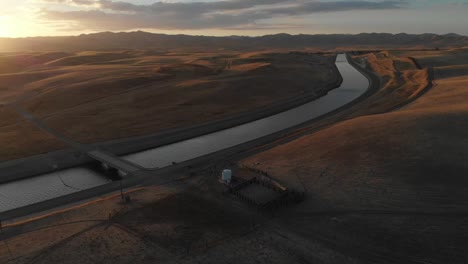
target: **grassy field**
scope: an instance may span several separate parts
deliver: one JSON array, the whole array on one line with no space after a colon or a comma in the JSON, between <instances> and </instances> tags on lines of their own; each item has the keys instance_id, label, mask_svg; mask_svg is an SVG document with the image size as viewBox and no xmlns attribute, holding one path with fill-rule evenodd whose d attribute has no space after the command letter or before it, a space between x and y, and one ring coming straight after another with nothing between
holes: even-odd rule
<instances>
[{"instance_id":1,"label":"grassy field","mask_svg":"<svg viewBox=\"0 0 468 264\"><path fill-rule=\"evenodd\" d=\"M62 142L56 139L51 135L41 130L31 123L25 120L13 110L7 107L0 106L0 141L1 145L0 152L0 161L5 160L11 160L36 154L44 153L46 151L50 151L62 149L66 147Z\"/></svg>"},{"instance_id":2,"label":"grassy field","mask_svg":"<svg viewBox=\"0 0 468 264\"><path fill-rule=\"evenodd\" d=\"M18 228L5 227L5 235L16 229L19 233L4 240L6 246L0 248L0 261L22 264L31 263L65 263L69 264L114 263L246 263L299 263L304 260L327 261L331 260L342 261L351 260L346 256L337 254L316 242L304 240L260 214L253 213L236 200L221 195L221 187L214 175L206 175L190 180L190 186L173 184L170 186L150 187L131 192L132 203L122 203L118 194L91 204L38 220ZM204 182L203 187L199 186L200 182Z\"/></svg>"},{"instance_id":3,"label":"grassy field","mask_svg":"<svg viewBox=\"0 0 468 264\"><path fill-rule=\"evenodd\" d=\"M318 94L331 88L336 76L332 66L333 56L324 56L302 53L275 53L261 52L239 53L230 52L220 53L184 53L128 50L111 52L47 53L0 54L0 105L1 125L10 126L23 121L13 114L8 115L7 104L17 103L41 119L52 128L79 142L92 143L148 134L176 128L188 127L250 111L305 94ZM41 135L30 135L43 140L37 147L31 148L18 142L0 152L0 161L56 150L58 145ZM0 135L10 133L8 129L0 127ZM0 143L7 144L8 137L0 137Z\"/></svg>"},{"instance_id":4,"label":"grassy field","mask_svg":"<svg viewBox=\"0 0 468 264\"><path fill-rule=\"evenodd\" d=\"M19 263L166 263L463 263L468 261L466 252L468 224L466 163L468 144L466 123L467 73L451 73L448 78L440 74L439 67L435 62L436 85L426 93L420 94L427 85L427 69L418 69L408 56L417 57L419 62L430 55L416 53L383 52L355 57L382 77L382 90L337 116L348 120L245 159L240 165L261 169L288 186L307 192L306 200L301 204L279 210L275 215L256 212L235 199L222 194L222 186L217 182L218 175L209 173L197 175L183 184L146 188L131 193L132 203L121 203L119 195L14 228L7 227L5 232L20 232L4 241L9 247L0 247L0 261ZM446 56L462 57L467 50L453 50L435 59L440 62ZM394 109L416 98L414 102L401 108ZM318 125L333 121L334 117Z\"/></svg>"},{"instance_id":5,"label":"grassy field","mask_svg":"<svg viewBox=\"0 0 468 264\"><path fill-rule=\"evenodd\" d=\"M468 48L438 52L388 52L361 56L384 80L384 93L389 91L391 98L398 96L409 98L422 88L427 72L404 72L413 67L407 57L414 57L423 66L434 66L436 85L423 96L411 104L393 112L370 115L379 111L362 108L355 117L314 134L303 137L244 160L243 164L261 169L297 188L306 188L310 199L284 216L284 223L293 226L305 237L319 236L341 251L368 261L385 263L466 263L468 259L465 249L467 245L468 192L468 151L468 104L468 72L465 67L468 63ZM411 81L403 92L397 92L403 87L397 84L402 77ZM382 102L376 107L381 108Z\"/></svg>"}]
</instances>

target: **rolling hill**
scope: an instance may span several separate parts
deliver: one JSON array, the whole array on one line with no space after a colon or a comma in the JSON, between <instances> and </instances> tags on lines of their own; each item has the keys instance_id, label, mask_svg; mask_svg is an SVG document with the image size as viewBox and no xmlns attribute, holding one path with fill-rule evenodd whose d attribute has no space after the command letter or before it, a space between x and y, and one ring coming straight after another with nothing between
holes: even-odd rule
<instances>
[{"instance_id":1,"label":"rolling hill","mask_svg":"<svg viewBox=\"0 0 468 264\"><path fill-rule=\"evenodd\" d=\"M468 45L468 37L455 34L438 35L434 34L423 34L415 35L402 33L398 34L378 33L364 33L355 35L343 34L317 35L299 35L279 34L256 37L235 36L217 37L206 36L172 35L158 34L139 31L135 32L121 32L117 33L107 32L65 37L46 37L16 38L0 38L0 52L35 51L69 51L92 50L125 49L185 49L191 49L197 51L226 49L241 51L278 48L282 49L313 48L321 49L354 48L364 49L414 47L424 48L447 47L459 47Z\"/></svg>"}]
</instances>

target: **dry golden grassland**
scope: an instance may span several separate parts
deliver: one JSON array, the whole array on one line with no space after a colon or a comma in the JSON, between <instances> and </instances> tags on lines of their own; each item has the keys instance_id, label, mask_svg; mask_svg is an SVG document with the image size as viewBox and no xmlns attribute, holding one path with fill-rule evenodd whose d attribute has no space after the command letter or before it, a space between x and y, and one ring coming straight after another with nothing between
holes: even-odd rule
<instances>
[{"instance_id":1,"label":"dry golden grassland","mask_svg":"<svg viewBox=\"0 0 468 264\"><path fill-rule=\"evenodd\" d=\"M145 188L131 194L132 202L128 204L119 202L119 196L27 224L15 229L22 233L6 240L7 247L0 247L0 261L19 263L156 263L425 263L466 263L468 259L466 252L468 238L467 211L467 148L467 72L453 73L447 78L438 74L440 67L435 62L443 60L444 56L465 56L467 50L451 50L434 59L437 85L409 105L388 113L383 112L411 99L425 85L427 70L417 70L406 57L419 55L418 62L427 57L423 54L386 53L362 56L370 70L380 68L381 77L387 80L379 93L341 114L348 120L243 160L242 164L264 170L285 184L307 192L307 199L301 204L278 211L275 216L255 213L235 200L221 194L221 188L216 175L203 175L190 178L187 189L178 185ZM396 76L407 76L409 85L397 86ZM383 100L385 93L393 103L371 104L371 100ZM108 221L108 212L114 217Z\"/></svg>"},{"instance_id":2,"label":"dry golden grassland","mask_svg":"<svg viewBox=\"0 0 468 264\"><path fill-rule=\"evenodd\" d=\"M154 133L170 129L187 127L224 118L263 107L303 94L318 94L323 90L331 89L336 73L332 70L333 57L305 54L256 52L248 53L194 53L143 51L90 52L73 53L29 53L0 55L0 103L6 107L0 107L1 123L4 127L23 121L15 115L8 115L7 105L15 102L41 119L52 128L79 142L92 143ZM12 144L0 152L0 161L56 150L59 146L45 135L30 135L32 141L25 145L0 136L0 143L4 145ZM0 134L11 133L9 129L0 127ZM38 146L30 148L30 144Z\"/></svg>"},{"instance_id":3,"label":"dry golden grassland","mask_svg":"<svg viewBox=\"0 0 468 264\"><path fill-rule=\"evenodd\" d=\"M381 91L359 106L354 115L356 117L246 159L243 164L261 169L297 188L305 188L311 198L288 214L284 221L299 228L305 236L321 236L339 248L372 260L405 263L409 261L436 263L465 263L468 259L465 249L466 243L468 196L468 108L468 70L468 48L437 52L388 52L364 55L360 58L384 80ZM427 72L423 70L415 70L408 56L414 57L423 66L434 66L436 85L416 101L400 109L387 113L380 113L398 98L411 98L424 88Z\"/></svg>"}]
</instances>

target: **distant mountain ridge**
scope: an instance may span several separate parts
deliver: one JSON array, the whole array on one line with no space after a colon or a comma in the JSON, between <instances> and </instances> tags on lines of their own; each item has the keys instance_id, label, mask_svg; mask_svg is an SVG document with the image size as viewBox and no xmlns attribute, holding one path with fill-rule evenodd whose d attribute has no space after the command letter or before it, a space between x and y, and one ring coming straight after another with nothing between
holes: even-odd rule
<instances>
[{"instance_id":1,"label":"distant mountain ridge","mask_svg":"<svg viewBox=\"0 0 468 264\"><path fill-rule=\"evenodd\" d=\"M276 48L282 49L313 48L329 49L344 48L379 48L416 47L436 48L468 46L468 37L452 33L443 35L431 34L415 34L363 33L354 35L348 34L312 35L301 34L297 35L290 35L284 33L257 37L235 36L218 37L206 36L178 35L168 35L138 31L134 32L121 32L117 33L107 32L88 34L78 36L60 37L4 38L0 38L0 52L31 51L69 51L127 49L174 49L215 50L219 49L248 51L253 50Z\"/></svg>"}]
</instances>

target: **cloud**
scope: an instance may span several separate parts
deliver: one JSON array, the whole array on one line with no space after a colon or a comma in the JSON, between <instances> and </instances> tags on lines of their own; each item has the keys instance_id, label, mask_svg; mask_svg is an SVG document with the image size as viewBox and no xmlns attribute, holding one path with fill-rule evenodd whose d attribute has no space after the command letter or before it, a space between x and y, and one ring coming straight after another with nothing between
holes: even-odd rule
<instances>
[{"instance_id":1,"label":"cloud","mask_svg":"<svg viewBox=\"0 0 468 264\"><path fill-rule=\"evenodd\" d=\"M42 18L49 21L69 21L70 29L105 30L127 30L147 28L168 30L175 29L203 29L248 27L252 30L257 24L259 28L264 28L262 20L280 17L310 15L316 13L358 10L399 9L406 5L406 1L396 0L366 1L362 0L352 1L336 1L270 0L242 0L199 2L157 2L146 5L140 5L122 1L100 0L42 0L50 2L73 5L96 6L92 9L67 11L59 10L44 9L40 12Z\"/></svg>"},{"instance_id":2,"label":"cloud","mask_svg":"<svg viewBox=\"0 0 468 264\"><path fill-rule=\"evenodd\" d=\"M314 2L305 3L294 8L275 9L270 12L272 13L290 15L299 15L316 13L323 12L336 12L340 11L361 10L367 10L390 9L398 9L404 6L406 2L400 1L383 1L379 2L361 1L318 2L314 1Z\"/></svg>"},{"instance_id":3,"label":"cloud","mask_svg":"<svg viewBox=\"0 0 468 264\"><path fill-rule=\"evenodd\" d=\"M99 2L98 0L36 0L37 3L43 3L48 4L46 3L53 4L65 4L77 6L84 6L93 5Z\"/></svg>"}]
</instances>

